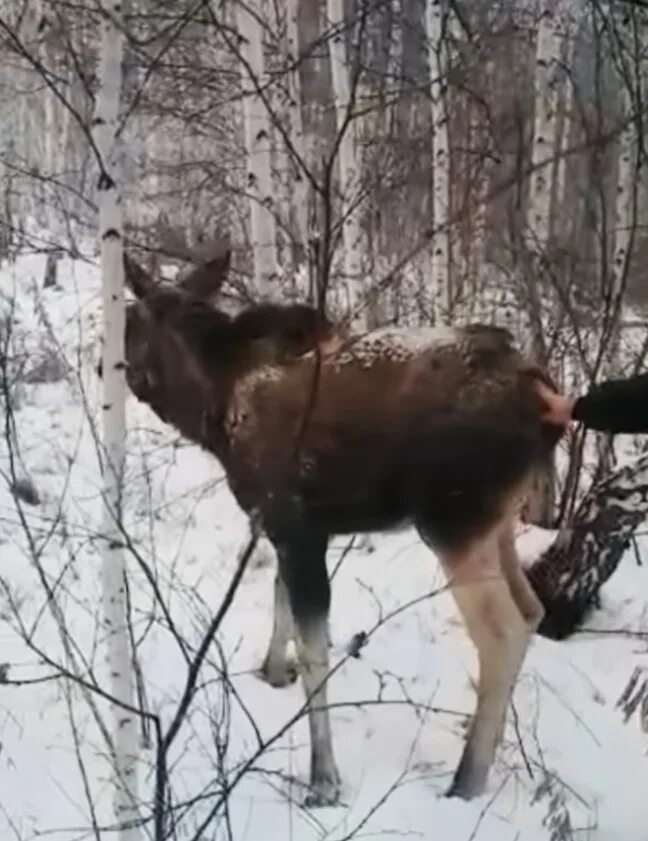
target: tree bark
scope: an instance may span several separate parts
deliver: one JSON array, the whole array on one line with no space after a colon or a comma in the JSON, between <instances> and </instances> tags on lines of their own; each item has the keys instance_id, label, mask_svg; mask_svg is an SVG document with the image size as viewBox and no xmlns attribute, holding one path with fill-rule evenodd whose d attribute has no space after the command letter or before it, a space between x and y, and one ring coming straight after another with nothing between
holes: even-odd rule
<instances>
[{"instance_id":1,"label":"tree bark","mask_svg":"<svg viewBox=\"0 0 648 841\"><path fill-rule=\"evenodd\" d=\"M562 639L573 633L597 600L600 589L615 571L630 543L634 530L648 517L648 454L644 454L635 462L616 471L603 481L592 487L580 503L569 527L564 529L555 541L528 572L529 579L544 606L546 613L538 632L553 639Z\"/></svg>"},{"instance_id":2,"label":"tree bark","mask_svg":"<svg viewBox=\"0 0 648 841\"><path fill-rule=\"evenodd\" d=\"M538 23L536 47L535 92L535 113L532 146L532 171L530 186L527 239L530 252L542 254L548 243L550 233L552 168L555 164L539 165L550 158L556 147L557 108L558 102L557 67L560 60L560 41L556 17L555 0L544 0L542 14Z\"/></svg>"},{"instance_id":3,"label":"tree bark","mask_svg":"<svg viewBox=\"0 0 648 841\"><path fill-rule=\"evenodd\" d=\"M362 230L358 220L357 195L360 170L356 147L353 117L348 110L352 108L349 69L350 63L345 44L345 17L343 0L327 0L326 6L328 38L328 44L336 119L340 194L340 214L342 229L342 273L347 296L346 305L351 311L360 300L364 287L362 248L363 243ZM355 327L364 327L364 318L356 319Z\"/></svg>"},{"instance_id":4,"label":"tree bark","mask_svg":"<svg viewBox=\"0 0 648 841\"><path fill-rule=\"evenodd\" d=\"M633 242L636 223L635 203L636 197L635 183L639 178L636 165L638 144L637 125L631 117L634 108L633 99L640 102L640 94L635 98L629 89L630 79L621 78L624 126L619 137L619 149L614 224L614 247L612 260L609 298L613 307L611 332L612 339L610 376L618 373L614 367L614 358L618 349L618 329L620 317L620 308L627 279L628 263ZM618 26L619 36L631 42L633 34L624 32L625 26ZM628 48L634 61L639 61L630 42Z\"/></svg>"},{"instance_id":5,"label":"tree bark","mask_svg":"<svg viewBox=\"0 0 648 841\"><path fill-rule=\"evenodd\" d=\"M532 174L530 178L527 223L525 231L524 284L527 300L532 353L538 365L549 367L543 321L542 279L550 245L553 176L556 166L555 159L549 163L557 148L557 112L559 93L559 69L564 34L563 17L565 13L559 0L543 0L541 16L537 26L534 89L535 110L531 151ZM530 521L545 527L552 526L555 506L554 464L551 468L538 474L528 504L528 517Z\"/></svg>"},{"instance_id":6,"label":"tree bark","mask_svg":"<svg viewBox=\"0 0 648 841\"><path fill-rule=\"evenodd\" d=\"M121 200L121 177L116 135L122 82L123 32L123 8L121 0L110 0L104 8L101 30L98 91L92 129L99 158L100 172L97 185L103 302L103 453L103 524L100 544L102 563L104 620L107 643L107 662L110 679L110 694L120 702L132 708L136 707L132 659L129 636L126 567L121 530L123 475L125 460L125 399L126 395L124 334L125 320L123 257L123 226ZM138 819L137 744L138 740L137 717L119 704L113 704L113 756L114 812L119 828L118 841L135 841L140 837L138 828L130 824Z\"/></svg>"},{"instance_id":7,"label":"tree bark","mask_svg":"<svg viewBox=\"0 0 648 841\"><path fill-rule=\"evenodd\" d=\"M310 162L306 157L306 145L304 137L304 125L302 111L302 97L300 73L300 45L298 19L298 0L286 0L286 56L290 69L287 80L288 96L288 106L287 111L291 158L290 187L289 191L292 198L292 214L294 218L297 250L301 261L306 254L308 237L308 215L309 183L307 177L299 163L298 158L308 166Z\"/></svg>"},{"instance_id":8,"label":"tree bark","mask_svg":"<svg viewBox=\"0 0 648 841\"><path fill-rule=\"evenodd\" d=\"M426 26L428 42L428 56L430 79L430 93L432 113L433 177L432 209L434 234L431 244L431 263L434 319L436 324L449 324L452 318L452 294L450 282L450 233L448 225L449 217L450 167L447 101L446 63L443 59L444 43L443 9L441 0L428 0L426 11Z\"/></svg>"},{"instance_id":9,"label":"tree bark","mask_svg":"<svg viewBox=\"0 0 648 841\"><path fill-rule=\"evenodd\" d=\"M276 221L274 213L274 189L272 173L272 134L269 116L265 103L257 91L257 87L264 88L264 75L263 28L260 18L262 4L248 5L236 4L236 25L240 37L241 71L242 76L245 147L247 159L247 177L246 190L250 204L250 237L253 255L253 291L258 294L266 292L271 282L277 279L278 269Z\"/></svg>"}]
</instances>

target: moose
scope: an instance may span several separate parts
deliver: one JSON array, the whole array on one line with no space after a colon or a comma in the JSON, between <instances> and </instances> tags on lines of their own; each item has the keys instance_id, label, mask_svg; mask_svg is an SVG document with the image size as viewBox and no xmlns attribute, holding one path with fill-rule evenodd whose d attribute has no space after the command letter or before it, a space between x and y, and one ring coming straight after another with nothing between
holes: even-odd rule
<instances>
[{"instance_id":1,"label":"moose","mask_svg":"<svg viewBox=\"0 0 648 841\"><path fill-rule=\"evenodd\" d=\"M417 328L384 327L359 335L340 335L329 320L307 305L258 304L232 317L217 307L217 298L231 259L228 250L194 269L180 284L157 281L130 256L125 258L126 281L135 298L126 309L126 378L131 392L184 435L214 454L240 507L260 525L277 552L273 628L261 675L277 688L295 680L295 670L287 655L287 644L295 635L299 668L307 697L311 749L309 806L338 803L341 783L335 757L327 703L329 582L326 564L327 545L332 536L414 526L425 544L437 554L460 614L478 655L479 671L476 706L463 751L447 795L468 799L483 793L505 723L506 709L532 636L544 612L520 565L514 544L513 525L520 499L527 491L536 471L545 467L562 433L541 421L541 404L533 383L538 379L550 383L548 376L518 352L508 331L489 325Z\"/></svg>"}]
</instances>

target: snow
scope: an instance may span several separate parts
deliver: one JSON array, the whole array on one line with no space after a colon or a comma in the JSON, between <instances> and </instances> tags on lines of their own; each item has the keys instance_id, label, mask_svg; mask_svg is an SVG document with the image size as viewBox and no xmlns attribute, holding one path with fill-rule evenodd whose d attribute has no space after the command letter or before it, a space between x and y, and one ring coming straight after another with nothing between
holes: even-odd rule
<instances>
[{"instance_id":1,"label":"snow","mask_svg":"<svg viewBox=\"0 0 648 841\"><path fill-rule=\"evenodd\" d=\"M224 818L202 837L240 841L346 839L357 830L358 837L494 841L537 841L554 838L546 820L552 796L561 795L575 837L596 841L644 841L648 816L648 739L634 715L627 724L615 705L635 666L648 669L648 639L609 631L648 631L648 566L639 566L632 551L603 590L603 604L585 632L561 643L535 638L514 695L518 737L512 713L486 795L468 804L442 797L460 754L465 715L473 710L475 659L433 556L410 531L376 537L374 553L351 549L334 576L331 625L333 663L346 659L329 683L335 748L344 783L343 806L309 811L299 805L308 768L307 726L303 716L254 761L228 797L230 836ZM53 675L52 661L106 685L103 644L97 623L100 607L100 564L92 537L100 522L100 476L90 418L97 422L100 387L95 375L100 300L96 268L79 262L60 264L61 288L39 290L44 260L27 256L0 273L0 293L16 299L16 343L29 354L26 370L58 340L72 368L66 380L21 385L17 390L18 472L32 480L41 504L21 506L40 558L41 580L8 485L7 440L0 442L0 669L12 681L28 681ZM129 398L128 528L135 548L153 571L175 626L192 653L218 607L247 537L246 520L230 495L216 460L180 439L137 402ZM224 773L231 781L257 751L256 727L265 741L277 734L303 705L300 686L274 690L255 676L270 635L274 560L267 546L255 557L207 659L196 696L171 753L171 784L175 805L189 801L178 837L189 838L217 801ZM29 839L45 833L57 841L94 837L84 787L89 786L99 827L110 822L105 741L81 691L60 679L20 685L0 682L0 839ZM184 685L186 663L136 559L130 556L132 603L147 705L168 727ZM350 639L399 607L433 590L441 591L384 621L355 660L344 655ZM554 535L527 528L519 538L522 557L528 565ZM145 746L141 751L143 797L150 803L154 750ZM53 589L68 634L62 636L42 582ZM329 554L330 570L335 569L348 541L336 539ZM92 694L98 715L109 721L105 700ZM552 793L534 797L545 778L552 781ZM225 667L236 696L222 678Z\"/></svg>"}]
</instances>

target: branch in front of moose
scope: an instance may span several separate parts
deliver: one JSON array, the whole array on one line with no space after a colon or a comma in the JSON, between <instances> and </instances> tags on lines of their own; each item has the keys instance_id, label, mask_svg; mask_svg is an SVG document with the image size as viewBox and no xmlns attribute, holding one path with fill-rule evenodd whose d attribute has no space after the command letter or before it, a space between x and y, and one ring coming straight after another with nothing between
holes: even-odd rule
<instances>
[{"instance_id":1,"label":"branch in front of moose","mask_svg":"<svg viewBox=\"0 0 648 841\"><path fill-rule=\"evenodd\" d=\"M555 540L528 572L529 580L547 611L538 631L541 635L554 639L564 639L576 630L591 608L596 605L600 589L615 571L630 543L636 529L648 516L648 452L632 463L625 465L591 488L580 503L568 528L563 529Z\"/></svg>"},{"instance_id":2,"label":"branch in front of moose","mask_svg":"<svg viewBox=\"0 0 648 841\"><path fill-rule=\"evenodd\" d=\"M271 735L261 740L257 739L257 745L248 758L243 759L233 770L228 783L219 791L213 803L190 837L190 841L201 841L214 822L223 816L223 812L233 792L246 775L259 770L257 766L258 761L288 733L294 725L307 715L312 698L319 690L322 684L328 681L346 665L351 658L358 659L361 651L381 629L396 618L417 605L436 597L448 589L447 583L424 593L386 612L376 598L377 616L374 622L368 629L357 632L351 639L344 653L330 668L323 680L304 701L293 715ZM392 704L405 705L419 712L450 715L465 718L464 714L450 709L417 703L410 699L391 701L379 697L373 699L328 703L328 709L353 708L357 709L371 705L385 705ZM187 807L191 808L195 804L189 803Z\"/></svg>"},{"instance_id":3,"label":"branch in front of moose","mask_svg":"<svg viewBox=\"0 0 648 841\"><path fill-rule=\"evenodd\" d=\"M156 760L154 807L154 839L161 841L167 837L167 825L169 814L167 799L169 780L167 758L171 746L187 716L188 711L195 694L199 674L206 656L219 628L233 601L246 568L255 549L260 535L260 527L257 518L252 516L250 526L251 533L247 544L240 554L236 569L218 610L214 616L192 661L189 666L182 695L170 724L158 746Z\"/></svg>"}]
</instances>

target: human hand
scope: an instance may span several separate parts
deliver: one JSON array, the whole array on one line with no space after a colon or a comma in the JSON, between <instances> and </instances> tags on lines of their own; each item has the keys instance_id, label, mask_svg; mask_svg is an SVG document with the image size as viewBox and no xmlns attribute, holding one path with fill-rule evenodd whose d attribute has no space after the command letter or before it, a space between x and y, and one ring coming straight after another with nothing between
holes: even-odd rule
<instances>
[{"instance_id":1,"label":"human hand","mask_svg":"<svg viewBox=\"0 0 648 841\"><path fill-rule=\"evenodd\" d=\"M544 411L541 417L545 422L560 426L567 426L573 419L572 414L575 401L556 392L551 389L539 380L535 380L534 386L544 405L543 407Z\"/></svg>"}]
</instances>

